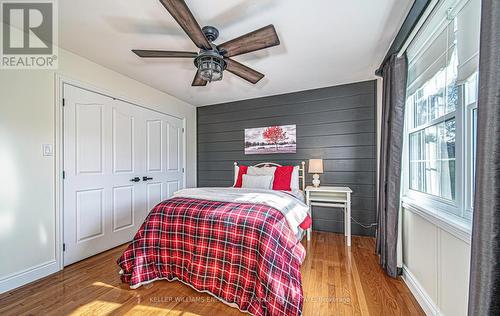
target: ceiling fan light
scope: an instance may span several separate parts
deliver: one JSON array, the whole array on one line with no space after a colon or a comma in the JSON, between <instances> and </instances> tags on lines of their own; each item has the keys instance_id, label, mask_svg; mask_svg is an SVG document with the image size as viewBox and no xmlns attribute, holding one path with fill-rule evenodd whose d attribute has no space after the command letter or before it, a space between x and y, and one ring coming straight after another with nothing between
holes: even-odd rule
<instances>
[{"instance_id":1,"label":"ceiling fan light","mask_svg":"<svg viewBox=\"0 0 500 316\"><path fill-rule=\"evenodd\" d=\"M197 65L199 73L202 79L209 82L222 80L223 75L223 71L225 67L225 63L223 59L216 56L204 56L202 55L197 58L195 62Z\"/></svg>"}]
</instances>

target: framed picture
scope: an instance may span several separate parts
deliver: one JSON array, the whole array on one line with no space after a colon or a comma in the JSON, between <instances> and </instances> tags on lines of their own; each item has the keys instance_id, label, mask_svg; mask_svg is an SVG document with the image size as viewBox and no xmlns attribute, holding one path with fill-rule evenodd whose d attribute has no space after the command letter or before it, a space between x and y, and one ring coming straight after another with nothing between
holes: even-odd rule
<instances>
[{"instance_id":1,"label":"framed picture","mask_svg":"<svg viewBox=\"0 0 500 316\"><path fill-rule=\"evenodd\" d=\"M266 154L289 153L296 153L296 125L284 125L282 126L274 126L246 129L245 130L245 155L258 154Z\"/></svg>"}]
</instances>

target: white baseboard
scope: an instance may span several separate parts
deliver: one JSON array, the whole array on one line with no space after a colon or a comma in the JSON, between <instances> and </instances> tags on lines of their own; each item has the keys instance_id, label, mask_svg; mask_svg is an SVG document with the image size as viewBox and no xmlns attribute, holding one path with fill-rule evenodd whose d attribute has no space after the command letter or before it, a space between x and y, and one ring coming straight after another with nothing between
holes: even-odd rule
<instances>
[{"instance_id":1,"label":"white baseboard","mask_svg":"<svg viewBox=\"0 0 500 316\"><path fill-rule=\"evenodd\" d=\"M423 287L420 284L416 278L404 264L403 269L403 274L402 278L418 302L427 316L441 316L440 310L434 301L430 297Z\"/></svg>"},{"instance_id":2,"label":"white baseboard","mask_svg":"<svg viewBox=\"0 0 500 316\"><path fill-rule=\"evenodd\" d=\"M59 267L58 263L54 260L44 263L7 276L1 279L0 280L0 294L11 290L34 281L59 271Z\"/></svg>"}]
</instances>

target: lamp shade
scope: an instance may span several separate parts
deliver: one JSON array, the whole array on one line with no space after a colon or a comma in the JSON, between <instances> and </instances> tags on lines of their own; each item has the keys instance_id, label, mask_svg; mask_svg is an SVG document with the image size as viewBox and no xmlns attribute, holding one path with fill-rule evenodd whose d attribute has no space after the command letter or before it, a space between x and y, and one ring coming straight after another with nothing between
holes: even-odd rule
<instances>
[{"instance_id":1,"label":"lamp shade","mask_svg":"<svg viewBox=\"0 0 500 316\"><path fill-rule=\"evenodd\" d=\"M323 173L323 159L309 159L309 165L308 172L311 173L317 174L318 173Z\"/></svg>"}]
</instances>

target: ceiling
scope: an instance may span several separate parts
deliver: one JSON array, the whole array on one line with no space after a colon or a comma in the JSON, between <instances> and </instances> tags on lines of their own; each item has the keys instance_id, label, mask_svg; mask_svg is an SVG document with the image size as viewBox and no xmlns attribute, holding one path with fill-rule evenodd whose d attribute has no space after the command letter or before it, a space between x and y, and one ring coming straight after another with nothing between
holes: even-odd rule
<instances>
[{"instance_id":1,"label":"ceiling","mask_svg":"<svg viewBox=\"0 0 500 316\"><path fill-rule=\"evenodd\" d=\"M212 25L219 29L220 35L216 43L221 43L269 24L274 24L281 42L279 46L235 57L234 59L267 75L259 83L253 85L226 71L222 81L211 83L204 87L190 87L196 71L192 59L139 59L130 49L155 49L197 51L195 46L158 0L72 0L59 2L59 42L61 47L196 106L212 104L291 92L373 79L375 70L382 60L412 4L413 0L316 0L312 1L286 0L233 0L229 1L211 0L185 0L201 26Z\"/></svg>"}]
</instances>

